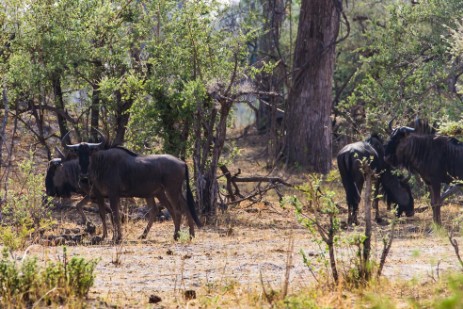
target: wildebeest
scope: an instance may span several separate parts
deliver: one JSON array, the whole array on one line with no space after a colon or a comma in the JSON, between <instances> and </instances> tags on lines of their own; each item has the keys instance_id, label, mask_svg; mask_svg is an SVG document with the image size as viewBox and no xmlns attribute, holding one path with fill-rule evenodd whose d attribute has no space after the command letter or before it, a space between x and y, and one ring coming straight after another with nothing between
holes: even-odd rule
<instances>
[{"instance_id":1,"label":"wildebeest","mask_svg":"<svg viewBox=\"0 0 463 309\"><path fill-rule=\"evenodd\" d=\"M90 187L85 183L79 181L80 169L78 159L73 159L67 160L60 158L50 160L45 179L46 194L53 197L70 198L72 194L82 195L83 199L76 204L77 209L82 218L83 224L87 224L88 220L83 211L83 205L93 201L98 203L99 214L103 224L103 238L106 238L107 230L105 214L111 210L104 204L104 200L93 200L90 196Z\"/></svg>"},{"instance_id":2,"label":"wildebeest","mask_svg":"<svg viewBox=\"0 0 463 309\"><path fill-rule=\"evenodd\" d=\"M187 216L189 227L190 237L194 237L194 223L201 227L200 221L196 213L194 199L189 184L188 167L185 162L171 155L150 155L144 156L136 154L123 147L113 147L103 150L103 143L82 143L67 146L67 148L78 153L81 179L88 179L91 186L91 197L109 198L111 210L114 217L114 228L113 239L117 242L122 241L122 231L120 222L119 205L120 197L139 197L154 201L155 196L169 211L175 224L174 237L176 241L179 237L180 226L183 212ZM150 204L150 216L148 224L141 237L146 237L157 214L157 207ZM186 200L182 193L182 186L186 181Z\"/></svg>"},{"instance_id":3,"label":"wildebeest","mask_svg":"<svg viewBox=\"0 0 463 309\"><path fill-rule=\"evenodd\" d=\"M338 167L346 194L346 198L348 206L348 224L358 224L357 215L358 209L358 205L360 201L362 188L365 180L365 172L362 167L364 159L368 163L373 172L378 175L375 183L374 198L374 207L376 211L375 218L379 222L378 199L376 198L381 187L385 201L389 204L398 204L396 215L400 217L404 211L407 216L412 216L414 213L414 202L409 185L406 181L393 174L389 165L383 160L384 150L381 139L377 135L373 135L365 141L352 143L347 145L340 150L337 156Z\"/></svg>"},{"instance_id":4,"label":"wildebeest","mask_svg":"<svg viewBox=\"0 0 463 309\"><path fill-rule=\"evenodd\" d=\"M455 180L459 180L463 179L463 145L457 140L451 137L440 135L425 135L415 133L415 129L408 127L399 127L393 131L385 147L385 160L393 166L406 168L410 171L418 173L429 188L431 193L431 204L433 211L433 221L437 224L441 224L441 217L440 210L442 203L442 197L440 193L442 183L448 184Z\"/></svg>"}]
</instances>

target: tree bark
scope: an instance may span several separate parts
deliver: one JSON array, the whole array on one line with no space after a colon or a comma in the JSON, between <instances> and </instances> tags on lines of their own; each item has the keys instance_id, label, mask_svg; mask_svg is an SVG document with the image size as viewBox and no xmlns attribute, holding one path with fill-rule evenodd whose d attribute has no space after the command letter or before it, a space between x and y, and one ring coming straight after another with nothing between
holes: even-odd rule
<instances>
[{"instance_id":1,"label":"tree bark","mask_svg":"<svg viewBox=\"0 0 463 309\"><path fill-rule=\"evenodd\" d=\"M90 111L91 139L96 143L99 139L99 133L95 129L99 129L100 107L101 100L100 95L99 80L100 82L101 78L103 70L103 63L99 60L95 60L95 66L94 81L92 85L91 110Z\"/></svg>"},{"instance_id":2,"label":"tree bark","mask_svg":"<svg viewBox=\"0 0 463 309\"><path fill-rule=\"evenodd\" d=\"M258 61L271 62L278 63L272 72L261 72L258 86L259 90L266 92L276 92L283 93L287 80L287 76L285 68L284 61L280 52L280 40L281 28L286 15L285 5L285 1L281 0L262 0L262 11L265 17L264 26L265 32L259 41L259 48L260 52ZM270 96L260 98L258 112L256 115L256 122L258 130L260 134L267 134L268 142L268 147L267 152L269 156L268 165L273 166L281 150L282 144L281 139L281 135L282 128L279 124L277 117L277 110L283 107L282 97Z\"/></svg>"},{"instance_id":3,"label":"tree bark","mask_svg":"<svg viewBox=\"0 0 463 309\"><path fill-rule=\"evenodd\" d=\"M65 138L62 140L63 146L66 144L71 144L70 137L68 131L66 120L60 112L64 112L64 105L63 94L61 84L61 79L58 73L56 73L51 76L52 85L54 94L54 101L55 107L58 112L56 112L56 116L58 121L58 125L60 130L60 134L61 138Z\"/></svg>"},{"instance_id":4,"label":"tree bark","mask_svg":"<svg viewBox=\"0 0 463 309\"><path fill-rule=\"evenodd\" d=\"M118 106L116 112L116 122L115 137L113 143L115 145L122 145L125 140L125 135L130 116L130 109L133 104L133 99L128 99L125 101L123 101L121 93L118 90L116 94L117 102Z\"/></svg>"},{"instance_id":5,"label":"tree bark","mask_svg":"<svg viewBox=\"0 0 463 309\"><path fill-rule=\"evenodd\" d=\"M341 8L336 6L337 1L315 0L302 0L294 57L293 84L289 94L288 103L288 110L286 119L287 131L287 155L290 163L297 163L313 172L328 173L331 167L332 131L330 117L332 106L332 82L335 59L335 46L338 33Z\"/></svg>"}]
</instances>

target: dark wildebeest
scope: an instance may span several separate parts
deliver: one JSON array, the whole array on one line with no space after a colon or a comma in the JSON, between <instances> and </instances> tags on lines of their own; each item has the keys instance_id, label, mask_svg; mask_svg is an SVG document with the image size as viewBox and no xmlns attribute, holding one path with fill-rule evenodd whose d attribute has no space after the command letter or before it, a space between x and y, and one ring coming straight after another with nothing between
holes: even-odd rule
<instances>
[{"instance_id":1,"label":"dark wildebeest","mask_svg":"<svg viewBox=\"0 0 463 309\"><path fill-rule=\"evenodd\" d=\"M117 242L122 241L122 231L120 222L119 203L121 197L138 197L153 201L155 196L167 208L173 219L175 227L174 234L174 239L178 241L182 214L186 214L189 226L190 237L194 237L194 223L201 227L200 221L196 213L194 199L189 184L188 167L185 162L171 155L152 155L144 156L138 155L122 147L114 147L107 149L103 149L103 143L82 143L66 146L78 154L81 179L87 179L91 186L91 197L109 198L111 210L114 217L114 228L113 239ZM155 205L151 204L148 224L141 237L145 239L159 210ZM186 185L186 200L181 192L184 181Z\"/></svg>"},{"instance_id":2,"label":"dark wildebeest","mask_svg":"<svg viewBox=\"0 0 463 309\"><path fill-rule=\"evenodd\" d=\"M107 230L105 214L111 210L104 204L104 200L92 200L89 194L91 188L85 183L79 181L80 169L78 159L63 160L61 157L50 160L45 179L46 195L53 197L70 198L72 194L82 195L83 199L76 204L77 209L82 218L83 224L87 224L88 220L83 211L83 205L84 205L90 202L95 202L98 204L99 214L103 224L103 238L106 238Z\"/></svg>"},{"instance_id":3,"label":"dark wildebeest","mask_svg":"<svg viewBox=\"0 0 463 309\"><path fill-rule=\"evenodd\" d=\"M348 206L348 224L358 224L357 215L358 209L358 205L360 201L362 188L365 180L365 172L362 167L364 159L368 163L373 172L378 175L375 183L374 198L375 218L377 222L380 222L377 197L381 187L383 196L388 205L397 204L398 206L396 214L399 218L404 212L408 216L413 216L414 212L414 202L409 185L406 181L393 174L389 165L383 160L384 148L381 140L377 135L373 135L365 141L348 144L339 151L337 158L338 167L346 194L346 198Z\"/></svg>"},{"instance_id":4,"label":"dark wildebeest","mask_svg":"<svg viewBox=\"0 0 463 309\"><path fill-rule=\"evenodd\" d=\"M431 193L431 204L433 211L433 219L436 224L441 224L441 217L440 210L443 200L440 193L441 187L441 183L449 184L453 181L463 179L463 146L459 141L452 137L437 135L425 135L415 133L415 129L408 127L399 127L393 131L385 147L385 160L394 167L403 167L412 172L418 173L429 188Z\"/></svg>"}]
</instances>

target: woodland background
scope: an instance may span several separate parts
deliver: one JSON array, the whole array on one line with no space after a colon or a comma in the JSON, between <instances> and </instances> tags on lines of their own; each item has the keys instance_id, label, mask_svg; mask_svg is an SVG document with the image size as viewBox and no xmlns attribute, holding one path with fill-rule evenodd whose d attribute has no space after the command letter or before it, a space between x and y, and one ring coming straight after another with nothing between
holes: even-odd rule
<instances>
[{"instance_id":1,"label":"woodland background","mask_svg":"<svg viewBox=\"0 0 463 309\"><path fill-rule=\"evenodd\" d=\"M116 144L122 144L141 153L164 152L193 160L197 198L203 214L215 213L217 206L217 170L236 104L247 104L255 115L257 129L267 141L268 167L282 162L290 166L298 165L308 171L327 173L331 167L331 156L339 147L353 140L358 140L373 131L383 133L389 120L394 119L403 124L417 116L442 125L460 120L462 106L459 91L459 78L463 72L461 58L463 31L461 23L463 4L459 1L312 1L275 0L227 2L207 1L182 2L174 1L4 1L1 15L0 66L2 81L3 122L0 128L2 183L8 183L8 167L15 152L14 137L18 134L17 127L25 127L34 137L32 150L43 149L51 160L55 146L83 141L94 141L99 138L94 128L99 129ZM15 128L8 133L4 130L12 122Z\"/></svg>"},{"instance_id":2,"label":"woodland background","mask_svg":"<svg viewBox=\"0 0 463 309\"><path fill-rule=\"evenodd\" d=\"M194 171L193 182L199 210L206 222L213 222L229 202L219 194L224 166L232 167L241 150L236 138L255 133L264 145L266 180L278 170L294 173L328 174L333 169L332 158L344 144L364 139L374 131L387 138L387 123L406 124L418 117L426 119L438 126L441 132L459 136L462 131L461 121L463 109L460 78L463 73L463 2L456 0L377 0L310 0L177 1L41 0L31 1L5 0L0 13L0 72L2 92L0 134L0 177L2 214L26 229L20 233L26 234L47 227L41 196L44 190L42 178L48 163L66 144L99 140L97 129L105 134L113 144L121 144L141 154L169 153L184 159ZM11 247L17 235L2 230L2 241ZM24 212L11 212L22 204Z\"/></svg>"}]
</instances>

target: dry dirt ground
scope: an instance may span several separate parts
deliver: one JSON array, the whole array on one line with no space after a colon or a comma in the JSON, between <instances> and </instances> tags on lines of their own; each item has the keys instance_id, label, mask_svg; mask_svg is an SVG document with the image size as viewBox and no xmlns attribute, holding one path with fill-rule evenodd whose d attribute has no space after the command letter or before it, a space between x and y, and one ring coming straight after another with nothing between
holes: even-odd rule
<instances>
[{"instance_id":1,"label":"dry dirt ground","mask_svg":"<svg viewBox=\"0 0 463 309\"><path fill-rule=\"evenodd\" d=\"M281 291L287 282L290 294L305 289L315 282L318 273L326 269L322 264L321 250L307 230L298 223L292 210L281 208L276 198L272 197L253 204L243 203L219 214L217 226L208 226L197 231L195 239L190 242L183 236L179 242L173 242L173 222L167 221L153 225L147 241L137 240L146 224L145 220L131 221L124 225L126 241L120 247L107 243L94 245L86 244L90 241L86 238L83 244L67 247L68 254L99 259L94 287L90 290L89 301L90 307L163 308L232 308L269 307L264 294L272 290ZM383 272L384 276L393 280L408 280L415 279L423 282L431 280L443 272L461 269L455 253L446 236L431 230L432 213L428 210L399 222L393 244ZM243 175L266 174L265 163L260 158L262 151L260 136L236 144L241 150L228 167L233 174L240 167ZM30 247L28 253L44 260L62 258L62 248L37 244ZM374 223L373 259L378 260L382 248L381 231L387 233L391 226L379 226ZM60 226L74 227L77 216L74 209L54 213ZM450 227L451 220L461 214L459 203L443 208L443 220ZM350 246L338 252L338 257L348 263L354 254ZM303 261L301 250L306 253L315 266L313 274ZM183 296L186 290L193 290L197 299L188 300ZM90 213L91 220L98 226L97 232L101 233L99 218ZM156 304L149 304L149 299L154 294L162 300ZM343 192L339 191L337 201L344 206ZM427 198L417 200L417 207L425 206ZM343 230L344 240L355 231ZM305 175L298 175L298 181L303 181ZM242 187L243 191L253 189Z\"/></svg>"},{"instance_id":2,"label":"dry dirt ground","mask_svg":"<svg viewBox=\"0 0 463 309\"><path fill-rule=\"evenodd\" d=\"M109 244L69 246L68 254L100 259L97 267L95 284L90 293L90 301L97 306L148 307L150 295L157 295L163 300L154 308L217 307L248 307L254 304L258 307L265 306L264 290L281 290L285 282L285 276L289 270L289 293L295 293L308 287L315 280L302 258L300 251L304 251L315 263L315 272L325 269L317 260L321 251L313 241L307 230L299 226L291 212L260 204L247 208L238 208L226 215L234 218L227 225L219 227L207 227L199 230L195 240L174 242L172 238L173 224L169 221L154 225L146 242L137 240L145 225L145 221L133 222L125 225L128 241L119 246ZM414 218L400 223L384 271L384 276L393 280L401 279L408 280L414 279L425 282L437 277L441 272L461 269L455 254L447 238L426 230L420 219ZM62 248L36 245L29 248L29 253L44 259L56 259L62 257ZM375 235L373 256L378 261L382 244L380 238ZM184 295L185 290L195 290L197 300L185 300ZM346 249L338 254L344 261L354 254ZM377 236L379 229L389 229L375 226ZM425 213L427 219L431 218L430 213ZM219 298L228 297L227 302ZM227 291L233 290L232 297ZM344 231L347 235L353 231Z\"/></svg>"}]
</instances>

